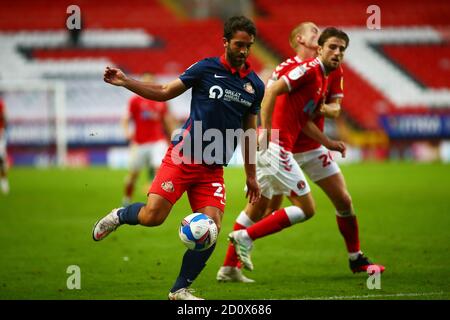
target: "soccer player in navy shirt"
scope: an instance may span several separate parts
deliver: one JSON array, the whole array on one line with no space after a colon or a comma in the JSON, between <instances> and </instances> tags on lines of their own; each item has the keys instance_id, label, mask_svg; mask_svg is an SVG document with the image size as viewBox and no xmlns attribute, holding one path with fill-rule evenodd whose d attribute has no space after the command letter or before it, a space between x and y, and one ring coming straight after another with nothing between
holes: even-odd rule
<instances>
[{"instance_id":1,"label":"soccer player in navy shirt","mask_svg":"<svg viewBox=\"0 0 450 320\"><path fill-rule=\"evenodd\" d=\"M264 93L264 84L252 70L247 60L252 45L255 39L256 29L252 21L242 16L229 18L225 23L223 40L225 52L223 56L204 59L192 65L177 79L165 85L141 82L127 77L121 70L107 67L104 74L104 81L113 85L124 87L145 98L160 101L173 99L192 87L191 113L180 134L172 140L165 157L149 191L147 203L134 203L126 207L114 209L107 215L96 223L93 229L93 240L100 241L122 224L152 226L162 225L176 202L186 190L193 212L205 213L214 220L219 230L226 200L222 166L227 164L236 146L236 142L239 137L232 134L243 130L249 139L244 145L244 165L249 202L254 203L260 198L260 190L256 179L255 164L257 115ZM180 272L169 294L170 300L199 300L189 287L203 269L215 246L203 251L187 250L184 255ZM210 152L211 136L215 136L215 145L214 152ZM255 141L253 149L250 144L251 140Z\"/></svg>"}]
</instances>

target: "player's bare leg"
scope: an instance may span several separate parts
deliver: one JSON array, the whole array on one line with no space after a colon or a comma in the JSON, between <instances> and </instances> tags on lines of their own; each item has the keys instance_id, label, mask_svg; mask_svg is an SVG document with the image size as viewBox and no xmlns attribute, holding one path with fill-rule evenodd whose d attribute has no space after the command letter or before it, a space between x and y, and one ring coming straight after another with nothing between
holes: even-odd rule
<instances>
[{"instance_id":1,"label":"player's bare leg","mask_svg":"<svg viewBox=\"0 0 450 320\"><path fill-rule=\"evenodd\" d=\"M139 171L131 170L125 179L125 184L124 197L122 202L123 206L126 206L130 204L134 191L137 180L139 176Z\"/></svg>"},{"instance_id":2,"label":"player's bare leg","mask_svg":"<svg viewBox=\"0 0 450 320\"><path fill-rule=\"evenodd\" d=\"M294 195L296 196L288 196L288 198L293 205L297 207L301 208L305 216L305 219L301 221L305 221L313 217L315 213L315 202L312 196L311 192L310 192L306 194L301 196Z\"/></svg>"},{"instance_id":3,"label":"player's bare leg","mask_svg":"<svg viewBox=\"0 0 450 320\"><path fill-rule=\"evenodd\" d=\"M256 222L262 219L263 216L269 203L270 199L267 198L263 196L261 196L259 200L255 203L254 204L248 203L247 204L245 209L244 210L248 218L253 221Z\"/></svg>"},{"instance_id":4,"label":"player's bare leg","mask_svg":"<svg viewBox=\"0 0 450 320\"><path fill-rule=\"evenodd\" d=\"M281 207L283 200L283 195L274 195L270 200L265 211L264 216L264 217L268 215L281 208Z\"/></svg>"},{"instance_id":5,"label":"player's bare leg","mask_svg":"<svg viewBox=\"0 0 450 320\"><path fill-rule=\"evenodd\" d=\"M329 197L336 209L336 218L340 232L344 238L349 256L349 261L350 267L353 272L365 272L369 266L376 266L381 273L385 270L385 266L373 264L363 253L360 248L359 233L357 219L353 209L352 200L347 188L344 177L340 172L316 182Z\"/></svg>"},{"instance_id":6,"label":"player's bare leg","mask_svg":"<svg viewBox=\"0 0 450 320\"><path fill-rule=\"evenodd\" d=\"M150 193L148 197L147 204L140 209L138 216L138 220L140 225L147 226L158 226L162 224L165 220L169 214L173 205L167 200L163 197L157 194Z\"/></svg>"},{"instance_id":7,"label":"player's bare leg","mask_svg":"<svg viewBox=\"0 0 450 320\"><path fill-rule=\"evenodd\" d=\"M99 241L103 239L112 232L116 230L120 225L124 224L135 225L139 224L145 226L157 226L162 224L165 220L170 212L172 205L170 202L161 196L156 194L149 194L147 204L141 203L134 203L126 207L113 209L108 215L96 222L93 229L93 238L95 241Z\"/></svg>"}]
</instances>

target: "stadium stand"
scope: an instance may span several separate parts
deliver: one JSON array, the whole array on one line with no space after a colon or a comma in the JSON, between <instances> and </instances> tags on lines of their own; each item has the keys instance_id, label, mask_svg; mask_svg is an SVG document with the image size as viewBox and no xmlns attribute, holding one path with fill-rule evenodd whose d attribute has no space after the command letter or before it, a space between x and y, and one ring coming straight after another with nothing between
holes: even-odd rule
<instances>
[{"instance_id":1,"label":"stadium stand","mask_svg":"<svg viewBox=\"0 0 450 320\"><path fill-rule=\"evenodd\" d=\"M351 40L345 66L345 84L346 94L343 107L345 111L360 128L372 130L381 129L380 115L395 112L421 111L425 112L443 108L450 110L448 39L450 7L446 1L436 0L424 2L420 1L378 1L377 5L381 8L381 31L366 29L366 20L369 14L363 14L372 3L368 1L327 1L301 2L293 0L284 0L283 5L269 0L257 0L258 15L257 24L262 40L282 59L293 54L287 40L290 30L301 21L313 21L321 27L338 26L349 32Z\"/></svg>"},{"instance_id":2,"label":"stadium stand","mask_svg":"<svg viewBox=\"0 0 450 320\"><path fill-rule=\"evenodd\" d=\"M126 91L106 89L99 80L105 65L115 65L132 74L150 71L165 79L176 76L193 62L204 57L222 54L222 44L217 35L222 33L222 21L216 17L193 19L167 6L168 1L156 0L77 1L81 14L83 27L76 45L70 42L70 35L66 27L67 8L74 3L68 0L0 1L0 79L56 79L65 82L68 143L78 145L94 141L105 144L123 142L116 124L130 95ZM263 41L263 48L275 55L279 61L293 54L287 40L291 29L300 21L313 21L321 27L340 26L351 35L350 48L346 55L344 84L346 93L343 105L345 117L355 129L371 131L371 137L378 132L390 134L385 123L397 123L382 118L390 115L413 114L450 114L450 108L450 25L450 7L446 0L431 0L426 2L415 0L381 0L376 3L381 9L381 30L367 29L367 9L372 3L365 0L308 1L288 0L254 0L255 18L258 29L258 39ZM32 93L21 99L16 95L7 95L7 102L12 106L11 123L21 124L24 116L35 114L22 106L36 94ZM17 144L34 139L35 134L27 134L30 140L24 140L23 128L18 125L10 131L10 141ZM250 61L258 73L269 69L259 54L252 54ZM95 128L103 128L107 139L101 140L101 135L85 137ZM370 140L387 142L386 136ZM350 136L346 141L363 141L364 137L352 140ZM184 117L186 111L180 110L179 117ZM178 108L175 101L173 108Z\"/></svg>"}]
</instances>

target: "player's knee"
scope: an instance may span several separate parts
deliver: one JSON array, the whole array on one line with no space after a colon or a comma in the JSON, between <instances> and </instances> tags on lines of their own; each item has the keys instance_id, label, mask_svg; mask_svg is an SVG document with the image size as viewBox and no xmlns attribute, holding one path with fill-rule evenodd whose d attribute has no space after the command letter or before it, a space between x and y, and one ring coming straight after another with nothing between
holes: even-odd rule
<instances>
[{"instance_id":1,"label":"player's knee","mask_svg":"<svg viewBox=\"0 0 450 320\"><path fill-rule=\"evenodd\" d=\"M338 199L337 209L340 211L346 211L351 210L352 206L352 201L351 197L349 193L345 191L341 193Z\"/></svg>"}]
</instances>

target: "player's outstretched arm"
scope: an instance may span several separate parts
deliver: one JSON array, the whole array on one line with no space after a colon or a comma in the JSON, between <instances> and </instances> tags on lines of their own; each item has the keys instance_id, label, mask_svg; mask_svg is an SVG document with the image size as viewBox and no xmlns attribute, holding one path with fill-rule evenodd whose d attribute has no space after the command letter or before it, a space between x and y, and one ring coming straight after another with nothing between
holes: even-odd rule
<instances>
[{"instance_id":1,"label":"player's outstretched arm","mask_svg":"<svg viewBox=\"0 0 450 320\"><path fill-rule=\"evenodd\" d=\"M119 69L107 66L104 73L104 81L113 85L124 87L133 92L145 98L157 101L166 101L178 96L187 90L187 88L179 78L167 84L163 85L135 80L127 76Z\"/></svg>"},{"instance_id":2,"label":"player's outstretched arm","mask_svg":"<svg viewBox=\"0 0 450 320\"><path fill-rule=\"evenodd\" d=\"M326 147L327 149L337 151L341 153L344 158L346 154L346 147L344 142L340 141L336 141L328 138L315 124L312 120L308 120L302 129L304 133L310 137Z\"/></svg>"}]
</instances>

